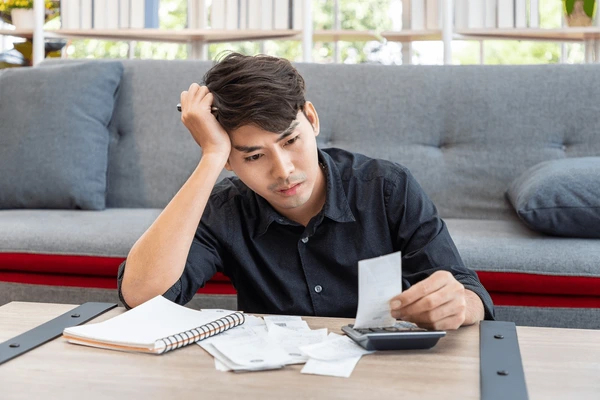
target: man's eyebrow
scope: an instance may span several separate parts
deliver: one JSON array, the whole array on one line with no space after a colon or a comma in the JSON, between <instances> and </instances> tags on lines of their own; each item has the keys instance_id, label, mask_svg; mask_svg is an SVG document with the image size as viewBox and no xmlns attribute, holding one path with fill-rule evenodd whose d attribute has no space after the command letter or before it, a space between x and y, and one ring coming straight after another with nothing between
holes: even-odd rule
<instances>
[{"instance_id":1,"label":"man's eyebrow","mask_svg":"<svg viewBox=\"0 0 600 400\"><path fill-rule=\"evenodd\" d=\"M233 147L237 150L241 152L248 153L254 152L254 151L262 149L262 147L260 146L249 146L233 145Z\"/></svg>"},{"instance_id":2,"label":"man's eyebrow","mask_svg":"<svg viewBox=\"0 0 600 400\"><path fill-rule=\"evenodd\" d=\"M287 129L280 134L276 141L279 142L284 139L291 135L300 122L295 120ZM240 152L249 153L259 150L263 148L262 146L252 146L234 145L233 147Z\"/></svg>"},{"instance_id":3,"label":"man's eyebrow","mask_svg":"<svg viewBox=\"0 0 600 400\"><path fill-rule=\"evenodd\" d=\"M277 142L278 142L284 139L292 134L297 126L298 126L300 122L296 120L297 121L292 122L292 123L286 130L282 132L277 140Z\"/></svg>"}]
</instances>

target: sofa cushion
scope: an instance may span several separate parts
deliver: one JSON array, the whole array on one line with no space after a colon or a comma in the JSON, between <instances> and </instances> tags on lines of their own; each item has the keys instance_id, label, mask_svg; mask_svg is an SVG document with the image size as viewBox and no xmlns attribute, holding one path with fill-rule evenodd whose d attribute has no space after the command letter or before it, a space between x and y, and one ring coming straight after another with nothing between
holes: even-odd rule
<instances>
[{"instance_id":1,"label":"sofa cushion","mask_svg":"<svg viewBox=\"0 0 600 400\"><path fill-rule=\"evenodd\" d=\"M554 160L540 163L528 169L512 182L507 192L508 198L522 220L532 229L552 235L576 237L600 238L600 157L583 157Z\"/></svg>"},{"instance_id":2,"label":"sofa cushion","mask_svg":"<svg viewBox=\"0 0 600 400\"><path fill-rule=\"evenodd\" d=\"M117 272L119 264L123 261L135 242L159 215L162 209L109 209L100 211L58 210L0 210L0 260L0 282L11 282L62 287L67 286L116 289L117 284ZM235 290L227 277L219 273L198 292L206 294L235 294Z\"/></svg>"},{"instance_id":3,"label":"sofa cushion","mask_svg":"<svg viewBox=\"0 0 600 400\"><path fill-rule=\"evenodd\" d=\"M123 70L121 62L106 62L102 63L86 63L38 68L22 68L9 70L0 75L0 171L0 209L22 208L101 209L105 208L109 137L108 126L113 113L115 98Z\"/></svg>"},{"instance_id":4,"label":"sofa cushion","mask_svg":"<svg viewBox=\"0 0 600 400\"><path fill-rule=\"evenodd\" d=\"M591 239L549 237L529 229L515 217L514 220L499 221L489 220L446 219L447 226L466 266L477 271L479 278L492 297L495 305L522 305L540 307L600 307L600 267L597 262L596 254L600 254L600 241Z\"/></svg>"},{"instance_id":5,"label":"sofa cushion","mask_svg":"<svg viewBox=\"0 0 600 400\"><path fill-rule=\"evenodd\" d=\"M161 209L108 209L101 211L55 210L0 210L0 238L0 253L17 253L91 256L125 258L133 245L138 239L160 214Z\"/></svg>"},{"instance_id":6,"label":"sofa cushion","mask_svg":"<svg viewBox=\"0 0 600 400\"><path fill-rule=\"evenodd\" d=\"M593 239L551 237L529 229L516 218L509 220L445 219L450 233L466 266L477 271L536 274L557 276L590 277L600 278L600 266L597 255L600 254L600 241ZM576 294L577 288L572 288Z\"/></svg>"}]
</instances>

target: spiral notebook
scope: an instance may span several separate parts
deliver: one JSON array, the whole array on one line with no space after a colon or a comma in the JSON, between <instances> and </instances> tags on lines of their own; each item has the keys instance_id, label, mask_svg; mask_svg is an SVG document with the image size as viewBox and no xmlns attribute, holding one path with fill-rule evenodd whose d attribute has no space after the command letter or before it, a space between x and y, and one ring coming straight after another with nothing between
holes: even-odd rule
<instances>
[{"instance_id":1,"label":"spiral notebook","mask_svg":"<svg viewBox=\"0 0 600 400\"><path fill-rule=\"evenodd\" d=\"M161 296L158 296L126 312L108 320L97 323L71 327L64 329L63 336L68 342L76 344L121 351L160 354L194 343L244 323L245 319L243 312L223 310L193 310L174 303Z\"/></svg>"}]
</instances>

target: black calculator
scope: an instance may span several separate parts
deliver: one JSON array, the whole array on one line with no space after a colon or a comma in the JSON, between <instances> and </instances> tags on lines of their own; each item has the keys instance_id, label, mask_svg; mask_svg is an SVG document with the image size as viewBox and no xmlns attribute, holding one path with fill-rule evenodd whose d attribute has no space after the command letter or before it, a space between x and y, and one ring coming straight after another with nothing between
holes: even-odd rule
<instances>
[{"instance_id":1,"label":"black calculator","mask_svg":"<svg viewBox=\"0 0 600 400\"><path fill-rule=\"evenodd\" d=\"M412 323L404 321L398 321L393 327L377 328L354 329L352 324L341 327L343 332L362 347L368 350L403 350L428 349L434 346L440 338L446 335L446 331L436 331L423 329Z\"/></svg>"}]
</instances>

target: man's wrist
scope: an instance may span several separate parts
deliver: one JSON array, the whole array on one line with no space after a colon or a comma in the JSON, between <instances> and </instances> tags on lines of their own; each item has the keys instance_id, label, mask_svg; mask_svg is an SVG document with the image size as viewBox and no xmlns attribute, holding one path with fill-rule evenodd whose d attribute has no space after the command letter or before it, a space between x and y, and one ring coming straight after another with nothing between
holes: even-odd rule
<instances>
[{"instance_id":1,"label":"man's wrist","mask_svg":"<svg viewBox=\"0 0 600 400\"><path fill-rule=\"evenodd\" d=\"M228 160L229 154L226 154L218 152L203 153L202 157L198 166L199 169L201 165L205 165L209 168L217 170L219 174L225 166Z\"/></svg>"},{"instance_id":2,"label":"man's wrist","mask_svg":"<svg viewBox=\"0 0 600 400\"><path fill-rule=\"evenodd\" d=\"M224 165L227 161L229 156L229 152L223 151L205 151L207 152L203 152L202 159L210 160L210 162L214 162L218 164L222 164Z\"/></svg>"},{"instance_id":3,"label":"man's wrist","mask_svg":"<svg viewBox=\"0 0 600 400\"><path fill-rule=\"evenodd\" d=\"M479 296L474 292L468 289L465 289L466 312L465 319L463 325L471 325L484 319L485 317L485 311L483 303Z\"/></svg>"}]
</instances>

